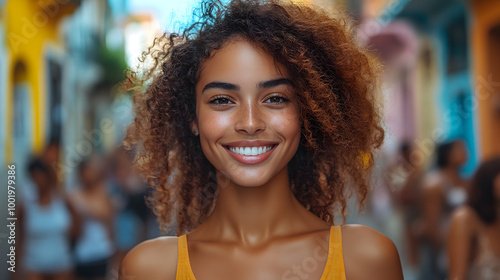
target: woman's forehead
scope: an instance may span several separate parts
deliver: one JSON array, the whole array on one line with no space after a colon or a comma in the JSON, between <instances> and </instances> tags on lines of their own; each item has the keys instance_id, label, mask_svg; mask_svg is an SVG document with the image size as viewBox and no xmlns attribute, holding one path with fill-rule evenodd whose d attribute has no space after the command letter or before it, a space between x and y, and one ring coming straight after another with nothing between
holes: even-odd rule
<instances>
[{"instance_id":1,"label":"woman's forehead","mask_svg":"<svg viewBox=\"0 0 500 280\"><path fill-rule=\"evenodd\" d=\"M245 39L239 38L235 38L225 42L220 49L214 51L211 56L202 63L200 68L199 83L203 83L213 79L228 79L233 80L233 82L244 79L245 80L261 79L265 80L279 78L289 78L287 69L283 65L279 63L268 53L264 49Z\"/></svg>"}]
</instances>

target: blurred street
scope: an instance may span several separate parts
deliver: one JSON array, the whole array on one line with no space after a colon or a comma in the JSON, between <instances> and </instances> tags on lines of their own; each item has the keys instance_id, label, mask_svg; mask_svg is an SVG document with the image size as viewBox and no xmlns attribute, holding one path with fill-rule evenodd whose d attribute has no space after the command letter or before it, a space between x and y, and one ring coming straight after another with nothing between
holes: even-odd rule
<instances>
[{"instance_id":1,"label":"blurred street","mask_svg":"<svg viewBox=\"0 0 500 280\"><path fill-rule=\"evenodd\" d=\"M201 1L147 0L0 0L0 182L7 183L8 165L15 165L16 215L19 219L17 237L24 251L16 255L19 274L0 269L0 279L25 279L23 259L27 259L26 267L43 267L44 263L37 256L36 245L66 258L69 263L60 263L59 270L72 269L80 279L118 279L118 264L128 251L143 240L176 232L161 233L154 215L143 198L149 191L133 167L134 152L125 150L120 144L133 117L131 93L123 90L119 84L126 79L127 69L137 69L142 54L162 32L175 32L190 23L192 11ZM384 113L385 142L376 155L371 190L364 209L359 212L353 198L346 222L367 225L387 235L398 247L406 280L445 279L441 274L447 266L443 243L432 249L428 246L438 233L433 233L427 187L442 181L446 203L439 219L439 227L448 223L453 210L465 203L468 182L483 161L500 155L500 0L301 0L331 9L345 9L356 21L357 39L362 46L367 46L383 63L381 107ZM53 230L56 237L46 242L19 237L30 229ZM0 262L8 266L9 228L0 227ZM0 195L0 221L8 218L7 186ZM51 184L56 188L49 213L43 212L37 202L51 196ZM58 230L63 228L83 232L78 237L66 235L66 244L57 238Z\"/></svg>"}]
</instances>

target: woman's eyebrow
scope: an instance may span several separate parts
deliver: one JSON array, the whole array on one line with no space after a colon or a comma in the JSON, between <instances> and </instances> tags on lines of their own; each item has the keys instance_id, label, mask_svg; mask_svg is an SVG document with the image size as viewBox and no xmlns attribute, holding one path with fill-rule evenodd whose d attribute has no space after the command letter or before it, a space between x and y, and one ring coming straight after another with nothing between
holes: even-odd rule
<instances>
[{"instance_id":1,"label":"woman's eyebrow","mask_svg":"<svg viewBox=\"0 0 500 280\"><path fill-rule=\"evenodd\" d=\"M258 86L259 89L266 89L281 85L292 85L292 82L288 79L284 78L281 78L277 79L267 81L261 82L260 82Z\"/></svg>"},{"instance_id":2,"label":"woman's eyebrow","mask_svg":"<svg viewBox=\"0 0 500 280\"><path fill-rule=\"evenodd\" d=\"M217 82L211 82L206 85L205 86L202 91L202 93L207 90L213 88L217 88L227 90L231 90L236 91L240 90L240 86L230 83L225 82L221 82L215 81ZM258 88L261 89L266 89L281 85L292 85L292 83L289 79L283 78L280 78L276 79L267 81L263 81L258 84Z\"/></svg>"},{"instance_id":3,"label":"woman's eyebrow","mask_svg":"<svg viewBox=\"0 0 500 280\"><path fill-rule=\"evenodd\" d=\"M209 89L214 88L218 88L226 90L231 90L236 91L240 89L240 87L234 84L223 82L210 82L203 88L202 93L206 90Z\"/></svg>"}]
</instances>

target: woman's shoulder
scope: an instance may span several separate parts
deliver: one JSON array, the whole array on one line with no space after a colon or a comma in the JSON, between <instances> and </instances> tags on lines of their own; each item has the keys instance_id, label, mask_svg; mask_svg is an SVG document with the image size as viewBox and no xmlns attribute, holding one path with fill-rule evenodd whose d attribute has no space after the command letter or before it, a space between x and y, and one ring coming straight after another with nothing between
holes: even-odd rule
<instances>
[{"instance_id":1,"label":"woman's shoulder","mask_svg":"<svg viewBox=\"0 0 500 280\"><path fill-rule=\"evenodd\" d=\"M344 263L347 279L369 279L373 280L380 279L390 280L395 279L403 279L402 270L399 255L395 245L389 238L377 231L369 227L361 225L342 225Z\"/></svg>"},{"instance_id":2,"label":"woman's shoulder","mask_svg":"<svg viewBox=\"0 0 500 280\"><path fill-rule=\"evenodd\" d=\"M465 222L470 222L475 221L479 218L476 212L471 206L467 205L464 205L459 207L453 211L452 217L456 219L462 220Z\"/></svg>"},{"instance_id":3,"label":"woman's shoulder","mask_svg":"<svg viewBox=\"0 0 500 280\"><path fill-rule=\"evenodd\" d=\"M464 205L454 210L451 217L451 225L452 229L458 229L462 231L468 232L472 234L474 230L483 226L483 225L476 211L470 206Z\"/></svg>"},{"instance_id":4,"label":"woman's shoulder","mask_svg":"<svg viewBox=\"0 0 500 280\"><path fill-rule=\"evenodd\" d=\"M177 248L178 237L170 236L166 237L160 237L142 242L129 251L122 261L120 267L119 275L121 280L136 279L134 280L149 279L153 280L158 279L166 280L175 279L176 274L178 250Z\"/></svg>"}]
</instances>

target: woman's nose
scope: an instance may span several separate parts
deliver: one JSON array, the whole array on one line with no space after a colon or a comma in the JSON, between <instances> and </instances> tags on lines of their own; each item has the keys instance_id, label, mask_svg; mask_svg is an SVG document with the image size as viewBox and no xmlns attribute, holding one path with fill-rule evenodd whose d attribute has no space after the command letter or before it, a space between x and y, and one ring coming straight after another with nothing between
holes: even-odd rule
<instances>
[{"instance_id":1,"label":"woman's nose","mask_svg":"<svg viewBox=\"0 0 500 280\"><path fill-rule=\"evenodd\" d=\"M250 135L257 134L265 130L266 126L262 110L260 109L258 105L254 104L245 104L238 109L237 116L238 119L235 125L235 128L238 132Z\"/></svg>"}]
</instances>

